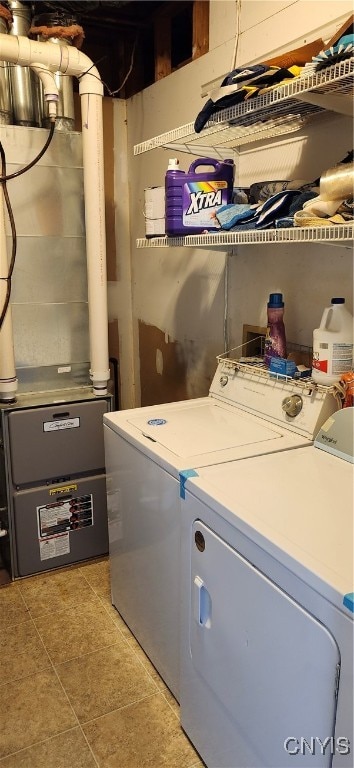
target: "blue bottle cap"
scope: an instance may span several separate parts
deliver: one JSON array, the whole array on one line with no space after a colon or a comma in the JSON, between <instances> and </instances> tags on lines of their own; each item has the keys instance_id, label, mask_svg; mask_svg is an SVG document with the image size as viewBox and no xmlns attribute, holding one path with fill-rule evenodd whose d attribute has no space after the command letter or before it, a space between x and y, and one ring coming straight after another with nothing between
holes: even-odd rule
<instances>
[{"instance_id":1,"label":"blue bottle cap","mask_svg":"<svg viewBox=\"0 0 354 768\"><path fill-rule=\"evenodd\" d=\"M277 308L283 308L284 306L283 297L282 293L272 293L271 295L270 293L268 304L267 302L267 307L276 309Z\"/></svg>"},{"instance_id":2,"label":"blue bottle cap","mask_svg":"<svg viewBox=\"0 0 354 768\"><path fill-rule=\"evenodd\" d=\"M345 299L343 298L336 298L336 297L331 299L331 304L343 304L345 303Z\"/></svg>"}]
</instances>

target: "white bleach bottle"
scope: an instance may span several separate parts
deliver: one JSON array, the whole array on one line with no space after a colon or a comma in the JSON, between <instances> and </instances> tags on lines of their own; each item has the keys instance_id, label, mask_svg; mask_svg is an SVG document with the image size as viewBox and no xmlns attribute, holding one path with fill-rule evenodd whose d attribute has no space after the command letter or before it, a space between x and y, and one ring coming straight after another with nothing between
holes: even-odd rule
<instances>
[{"instance_id":1,"label":"white bleach bottle","mask_svg":"<svg viewBox=\"0 0 354 768\"><path fill-rule=\"evenodd\" d=\"M346 307L344 298L332 298L330 307L324 309L320 325L313 333L313 352L312 377L315 382L326 385L331 385L339 381L342 374L352 370L353 366L353 318Z\"/></svg>"}]
</instances>

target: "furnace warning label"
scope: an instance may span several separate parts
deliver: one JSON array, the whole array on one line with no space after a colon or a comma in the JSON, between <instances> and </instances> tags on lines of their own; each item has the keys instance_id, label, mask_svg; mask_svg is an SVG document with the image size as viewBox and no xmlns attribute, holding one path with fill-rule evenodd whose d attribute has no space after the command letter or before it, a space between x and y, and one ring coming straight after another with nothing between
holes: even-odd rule
<instances>
[{"instance_id":1,"label":"furnace warning label","mask_svg":"<svg viewBox=\"0 0 354 768\"><path fill-rule=\"evenodd\" d=\"M41 561L47 560L53 558L66 554L70 553L70 549L69 532L61 535L55 536L39 541L40 551L40 557Z\"/></svg>"},{"instance_id":2,"label":"furnace warning label","mask_svg":"<svg viewBox=\"0 0 354 768\"><path fill-rule=\"evenodd\" d=\"M92 494L89 494L65 500L58 500L48 504L37 507L38 537L40 541L66 533L75 530L79 530L93 525L93 499Z\"/></svg>"}]
</instances>

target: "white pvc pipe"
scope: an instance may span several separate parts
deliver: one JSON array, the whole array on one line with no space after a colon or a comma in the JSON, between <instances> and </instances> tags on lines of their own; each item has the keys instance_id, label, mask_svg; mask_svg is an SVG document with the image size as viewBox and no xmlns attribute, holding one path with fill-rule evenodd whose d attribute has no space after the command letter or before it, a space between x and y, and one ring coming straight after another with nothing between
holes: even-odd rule
<instances>
[{"instance_id":1,"label":"white pvc pipe","mask_svg":"<svg viewBox=\"0 0 354 768\"><path fill-rule=\"evenodd\" d=\"M0 34L0 60L24 66L36 65L53 72L59 72L79 78L79 91L81 100L83 151L85 214L89 311L91 377L94 395L106 394L109 377L108 326L105 223L103 157L102 103L103 87L99 73L89 58L73 46L58 46L52 43L30 40L26 37L19 37Z\"/></svg>"},{"instance_id":2,"label":"white pvc pipe","mask_svg":"<svg viewBox=\"0 0 354 768\"><path fill-rule=\"evenodd\" d=\"M0 402L15 401L18 383L16 375L13 340L11 305L9 304L0 333ZM5 204L3 190L0 184L0 277L5 279L8 275L9 269L5 228ZM4 279L0 279L0 311L2 311L5 301L7 290L7 281Z\"/></svg>"},{"instance_id":3,"label":"white pvc pipe","mask_svg":"<svg viewBox=\"0 0 354 768\"><path fill-rule=\"evenodd\" d=\"M57 115L57 106L59 99L59 93L55 81L53 73L48 71L42 64L32 64L31 69L35 72L42 82L44 95L44 99L48 104L48 113L50 120L55 122L55 119Z\"/></svg>"},{"instance_id":4,"label":"white pvc pipe","mask_svg":"<svg viewBox=\"0 0 354 768\"><path fill-rule=\"evenodd\" d=\"M84 166L84 189L90 191L85 197L85 214L87 261L89 268L88 290L89 316L91 367L90 374L97 394L103 391L107 392L107 383L110 374L108 364L108 321L107 298L106 249L103 160L103 137L101 97L94 94L81 93L82 127Z\"/></svg>"}]
</instances>

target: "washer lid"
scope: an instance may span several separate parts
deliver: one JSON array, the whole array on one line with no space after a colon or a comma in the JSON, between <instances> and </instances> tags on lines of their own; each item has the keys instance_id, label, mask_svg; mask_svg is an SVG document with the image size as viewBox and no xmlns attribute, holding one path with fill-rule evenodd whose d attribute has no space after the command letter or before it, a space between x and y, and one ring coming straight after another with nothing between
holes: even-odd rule
<instances>
[{"instance_id":1,"label":"washer lid","mask_svg":"<svg viewBox=\"0 0 354 768\"><path fill-rule=\"evenodd\" d=\"M127 420L127 423L139 430L141 434L179 456L185 458L231 448L235 448L281 438L283 434L281 430L272 428L266 422L256 418L237 408L229 408L218 402L210 400L202 404L188 406L185 402L181 408L170 409L164 405L153 413L146 413Z\"/></svg>"}]
</instances>

